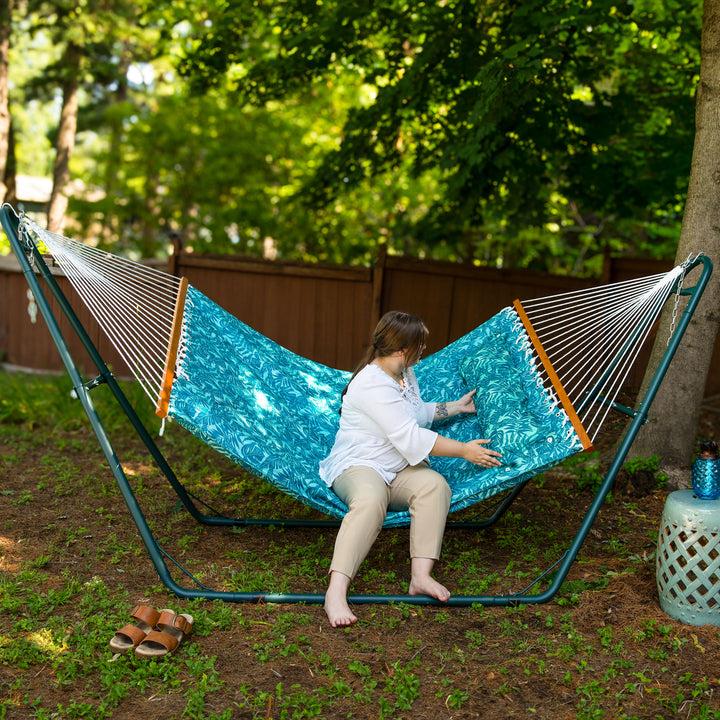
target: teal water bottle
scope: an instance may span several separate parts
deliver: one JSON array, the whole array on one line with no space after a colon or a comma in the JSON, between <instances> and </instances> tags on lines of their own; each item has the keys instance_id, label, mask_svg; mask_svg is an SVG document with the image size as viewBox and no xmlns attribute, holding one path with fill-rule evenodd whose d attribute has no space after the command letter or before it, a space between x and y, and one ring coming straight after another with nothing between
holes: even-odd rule
<instances>
[{"instance_id":1,"label":"teal water bottle","mask_svg":"<svg viewBox=\"0 0 720 720\"><path fill-rule=\"evenodd\" d=\"M703 441L699 447L699 453L692 467L692 488L696 496L701 499L714 500L720 497L720 462L717 443L713 441Z\"/></svg>"}]
</instances>

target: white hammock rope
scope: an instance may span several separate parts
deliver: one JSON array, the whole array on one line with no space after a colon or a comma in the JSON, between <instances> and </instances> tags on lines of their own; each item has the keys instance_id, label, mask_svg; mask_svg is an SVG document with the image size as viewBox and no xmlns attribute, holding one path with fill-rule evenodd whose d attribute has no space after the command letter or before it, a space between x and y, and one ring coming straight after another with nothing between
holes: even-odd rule
<instances>
[{"instance_id":1,"label":"white hammock rope","mask_svg":"<svg viewBox=\"0 0 720 720\"><path fill-rule=\"evenodd\" d=\"M683 264L664 274L522 302L522 306L539 339L553 369L562 383L563 389L590 439L594 439L621 391L635 360L653 328L666 301L685 269ZM550 387L551 381L546 370L541 370L544 381Z\"/></svg>"},{"instance_id":2,"label":"white hammock rope","mask_svg":"<svg viewBox=\"0 0 720 720\"><path fill-rule=\"evenodd\" d=\"M533 342L537 367L542 383L582 424L575 428L592 442L626 381L628 373L655 324L666 301L682 278L690 260L667 273L514 303ZM168 375L173 375L176 353L181 356L184 351L184 337L180 322L186 282L165 272L109 253L43 229L26 216L21 217L20 232L33 243L46 247L152 401L169 396Z\"/></svg>"},{"instance_id":3,"label":"white hammock rope","mask_svg":"<svg viewBox=\"0 0 720 720\"><path fill-rule=\"evenodd\" d=\"M169 343L173 328L174 310L181 280L160 270L106 252L43 229L24 215L19 228L26 238L31 235L34 242L45 246L140 384L147 395L156 403L161 392Z\"/></svg>"}]
</instances>

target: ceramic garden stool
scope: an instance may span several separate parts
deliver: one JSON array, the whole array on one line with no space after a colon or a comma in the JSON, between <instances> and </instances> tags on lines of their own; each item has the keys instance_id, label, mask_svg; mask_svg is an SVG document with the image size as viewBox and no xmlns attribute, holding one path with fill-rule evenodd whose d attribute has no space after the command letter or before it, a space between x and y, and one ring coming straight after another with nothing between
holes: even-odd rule
<instances>
[{"instance_id":1,"label":"ceramic garden stool","mask_svg":"<svg viewBox=\"0 0 720 720\"><path fill-rule=\"evenodd\" d=\"M720 625L720 500L710 500L697 498L692 490L680 490L670 494L665 503L658 540L656 563L656 577L661 607L671 617L692 625Z\"/></svg>"}]
</instances>

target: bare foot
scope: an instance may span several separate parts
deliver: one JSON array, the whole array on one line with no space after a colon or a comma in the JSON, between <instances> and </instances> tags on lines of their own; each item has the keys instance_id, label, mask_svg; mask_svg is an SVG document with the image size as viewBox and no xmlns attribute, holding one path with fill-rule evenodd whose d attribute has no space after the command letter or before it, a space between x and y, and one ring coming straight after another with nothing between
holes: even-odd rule
<instances>
[{"instance_id":1,"label":"bare foot","mask_svg":"<svg viewBox=\"0 0 720 720\"><path fill-rule=\"evenodd\" d=\"M328 592L325 598L324 609L332 627L347 627L357 622L357 618L350 609L344 596L340 598L334 597Z\"/></svg>"},{"instance_id":2,"label":"bare foot","mask_svg":"<svg viewBox=\"0 0 720 720\"><path fill-rule=\"evenodd\" d=\"M415 557L411 561L411 579L409 589L409 595L427 595L443 602L447 602L451 595L450 591L432 577L431 574L435 561L429 558Z\"/></svg>"},{"instance_id":3,"label":"bare foot","mask_svg":"<svg viewBox=\"0 0 720 720\"><path fill-rule=\"evenodd\" d=\"M347 594L350 583L350 577L334 570L330 575L330 580L325 597L324 609L332 627L347 627L357 622L357 618L351 611L347 602Z\"/></svg>"},{"instance_id":4,"label":"bare foot","mask_svg":"<svg viewBox=\"0 0 720 720\"><path fill-rule=\"evenodd\" d=\"M447 602L451 596L450 591L432 577L428 576L423 578L412 578L410 583L409 590L409 595L427 595L437 599L443 602Z\"/></svg>"}]
</instances>

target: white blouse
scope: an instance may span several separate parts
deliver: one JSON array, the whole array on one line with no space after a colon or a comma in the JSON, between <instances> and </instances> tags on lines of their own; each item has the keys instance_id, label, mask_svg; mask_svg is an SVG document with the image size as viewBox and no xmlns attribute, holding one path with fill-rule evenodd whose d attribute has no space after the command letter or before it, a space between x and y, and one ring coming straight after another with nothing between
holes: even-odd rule
<instances>
[{"instance_id":1,"label":"white blouse","mask_svg":"<svg viewBox=\"0 0 720 720\"><path fill-rule=\"evenodd\" d=\"M436 404L422 402L416 377L412 367L403 371L404 388L376 365L370 364L363 368L351 382L343 399L339 428L331 453L320 464L320 476L329 487L346 468L359 465L374 468L389 485L400 470L410 465L416 465L427 457L439 434L429 429L434 419Z\"/></svg>"}]
</instances>

